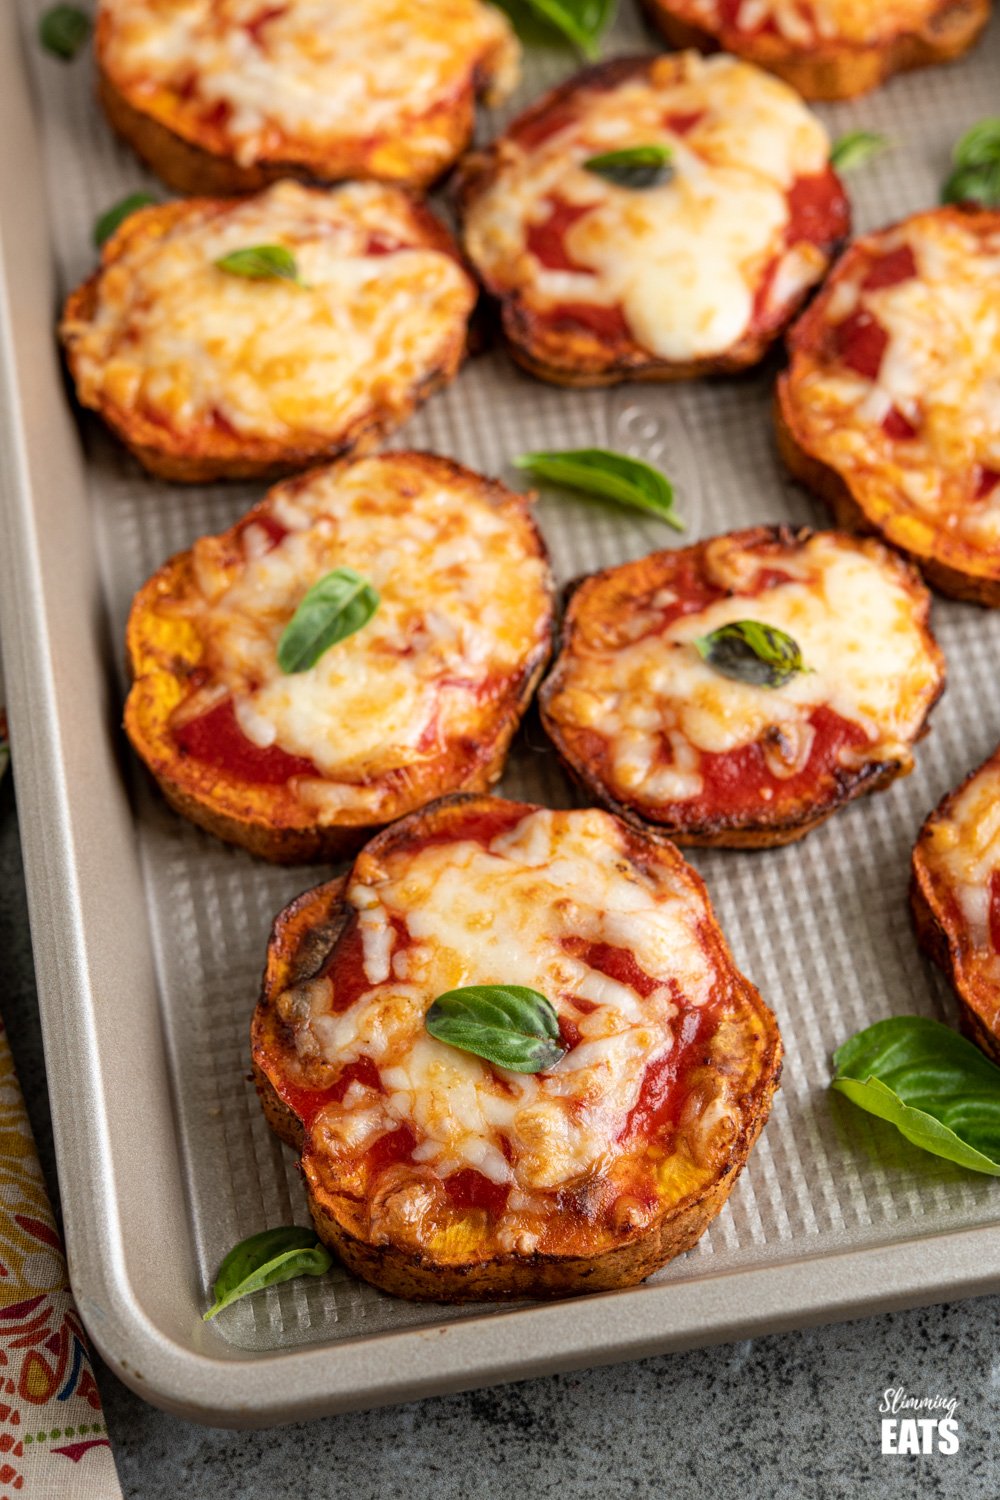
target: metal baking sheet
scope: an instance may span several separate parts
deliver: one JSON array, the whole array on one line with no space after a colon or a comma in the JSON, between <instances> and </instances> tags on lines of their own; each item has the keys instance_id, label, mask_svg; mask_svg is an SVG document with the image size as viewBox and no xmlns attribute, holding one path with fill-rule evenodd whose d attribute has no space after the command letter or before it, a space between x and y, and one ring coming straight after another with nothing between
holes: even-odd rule
<instances>
[{"instance_id":1,"label":"metal baking sheet","mask_svg":"<svg viewBox=\"0 0 1000 1500\"><path fill-rule=\"evenodd\" d=\"M169 812L131 763L120 734L123 623L132 592L168 554L233 521L260 494L260 486L171 487L151 480L89 418L79 427L67 401L52 331L60 296L93 268L92 224L100 211L137 187L160 191L112 135L95 105L90 61L65 65L42 54L34 38L42 0L0 8L0 88L6 125L0 171L1 475L6 519L0 565L0 632L9 684L20 809L71 1276L85 1322L104 1357L142 1395L187 1417L229 1425L259 1425L984 1291L1000 1286L1000 1203L996 1184L923 1154L827 1091L831 1048L861 1025L901 1011L948 1016L950 998L915 950L906 905L909 848L925 811L1000 740L1000 699L989 690L1000 645L1000 615L938 601L933 622L947 656L951 683L909 779L844 811L798 846L766 853L695 853L739 962L776 1010L787 1048L784 1082L769 1124L726 1208L697 1247L640 1288L546 1307L448 1309L403 1303L339 1273L270 1290L206 1327L200 1319L215 1266L233 1241L265 1225L306 1218L294 1157L268 1131L248 1079L248 1027L271 916L319 872L272 868L217 843ZM768 399L774 369L725 381L573 393L532 382L495 351L479 357L398 436L517 483L509 459L522 450L600 443L648 457L675 479L690 539L759 521L826 521L821 508L783 476L773 450ZM862 126L886 132L894 150L849 180L861 230L935 202L951 144L972 121L995 110L1000 72L998 22L962 63L896 80L872 97L822 110L834 135ZM538 511L560 578L679 542L657 522L592 501L545 495ZM502 790L555 805L570 802L571 791L536 728L518 740ZM571 52L532 48L515 108L574 67ZM605 55L654 47L631 4L624 3ZM511 112L482 122L485 136Z\"/></svg>"}]
</instances>

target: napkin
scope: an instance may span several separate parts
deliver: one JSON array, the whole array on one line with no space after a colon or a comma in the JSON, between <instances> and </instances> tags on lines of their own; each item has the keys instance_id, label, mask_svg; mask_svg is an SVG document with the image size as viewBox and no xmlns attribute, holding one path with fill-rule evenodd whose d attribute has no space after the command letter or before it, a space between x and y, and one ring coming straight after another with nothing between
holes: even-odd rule
<instances>
[{"instance_id":1,"label":"napkin","mask_svg":"<svg viewBox=\"0 0 1000 1500\"><path fill-rule=\"evenodd\" d=\"M32 1133L3 1023L0 1018L0 1500L122 1500L85 1335L69 1287L65 1257L53 1217ZM6 721L0 706L0 778L8 760Z\"/></svg>"}]
</instances>

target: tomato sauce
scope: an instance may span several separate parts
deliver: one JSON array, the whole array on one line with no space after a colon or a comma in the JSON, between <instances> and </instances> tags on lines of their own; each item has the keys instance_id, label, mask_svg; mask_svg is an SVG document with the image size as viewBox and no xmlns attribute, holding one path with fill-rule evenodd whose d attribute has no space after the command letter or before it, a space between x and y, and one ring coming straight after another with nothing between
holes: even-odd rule
<instances>
[{"instance_id":1,"label":"tomato sauce","mask_svg":"<svg viewBox=\"0 0 1000 1500\"><path fill-rule=\"evenodd\" d=\"M688 1092L684 1085L685 1079L693 1069L707 1062L707 1045L714 1028L714 1018L710 1004L704 1007L687 1009L681 1021L679 1032L670 1051L647 1066L637 1102L630 1113L619 1136L619 1141L626 1145L638 1139L656 1139L666 1144L665 1138L675 1129Z\"/></svg>"},{"instance_id":2,"label":"tomato sauce","mask_svg":"<svg viewBox=\"0 0 1000 1500\"><path fill-rule=\"evenodd\" d=\"M379 1072L371 1058L363 1056L344 1067L335 1083L316 1089L297 1085L280 1076L271 1078L282 1100L308 1128L325 1106L332 1102L340 1102L353 1083L358 1083L379 1093L384 1093Z\"/></svg>"},{"instance_id":3,"label":"tomato sauce","mask_svg":"<svg viewBox=\"0 0 1000 1500\"><path fill-rule=\"evenodd\" d=\"M700 122L705 116L706 110L698 110L685 113L669 112L663 116L663 125L675 135L684 136L690 133Z\"/></svg>"},{"instance_id":4,"label":"tomato sauce","mask_svg":"<svg viewBox=\"0 0 1000 1500\"><path fill-rule=\"evenodd\" d=\"M1000 472L986 466L976 465L977 472L974 491L974 499L981 500L986 498L1000 482Z\"/></svg>"},{"instance_id":5,"label":"tomato sauce","mask_svg":"<svg viewBox=\"0 0 1000 1500\"><path fill-rule=\"evenodd\" d=\"M649 997L660 985L661 981L652 977L641 968L630 951L604 942L589 942L581 938L568 937L562 940L564 949L589 967L632 989L644 999Z\"/></svg>"},{"instance_id":6,"label":"tomato sauce","mask_svg":"<svg viewBox=\"0 0 1000 1500\"><path fill-rule=\"evenodd\" d=\"M417 1140L409 1126L403 1125L377 1139L365 1154L365 1164L368 1172L373 1177L390 1166L410 1161Z\"/></svg>"},{"instance_id":7,"label":"tomato sauce","mask_svg":"<svg viewBox=\"0 0 1000 1500\"><path fill-rule=\"evenodd\" d=\"M895 440L909 440L917 436L917 429L896 406L893 406L883 420L882 427L887 436Z\"/></svg>"},{"instance_id":8,"label":"tomato sauce","mask_svg":"<svg viewBox=\"0 0 1000 1500\"><path fill-rule=\"evenodd\" d=\"M815 798L819 783L838 768L840 754L844 749L866 743L864 729L844 719L824 704L812 710L808 721L815 733L808 759L803 769L786 778L775 776L768 766L760 740L724 753L702 752L699 765L704 789L700 796L675 805L673 810L682 824L709 821L716 817L751 812L779 814L783 806L803 798Z\"/></svg>"},{"instance_id":9,"label":"tomato sauce","mask_svg":"<svg viewBox=\"0 0 1000 1500\"><path fill-rule=\"evenodd\" d=\"M289 534L287 528L281 524L270 511L262 511L249 517L239 528L239 534L241 538L248 529L253 528L267 537L270 547L266 550L273 550Z\"/></svg>"},{"instance_id":10,"label":"tomato sauce","mask_svg":"<svg viewBox=\"0 0 1000 1500\"><path fill-rule=\"evenodd\" d=\"M883 357L888 344L888 334L872 313L862 309L853 313L834 327L837 355L842 363L857 374L872 381L877 380Z\"/></svg>"},{"instance_id":11,"label":"tomato sauce","mask_svg":"<svg viewBox=\"0 0 1000 1500\"><path fill-rule=\"evenodd\" d=\"M547 269L587 272L590 268L574 260L565 243L566 234L573 224L588 213L593 205L576 205L557 197L550 199L551 209L547 218L529 226L526 237L526 249Z\"/></svg>"},{"instance_id":12,"label":"tomato sauce","mask_svg":"<svg viewBox=\"0 0 1000 1500\"><path fill-rule=\"evenodd\" d=\"M451 1204L460 1209L482 1209L492 1218L499 1218L506 1210L510 1189L508 1185L495 1183L477 1170L469 1168L458 1171L443 1179L443 1185Z\"/></svg>"},{"instance_id":13,"label":"tomato sauce","mask_svg":"<svg viewBox=\"0 0 1000 1500\"><path fill-rule=\"evenodd\" d=\"M805 242L818 245L827 245L846 237L850 227L850 215L849 202L833 170L827 167L823 172L797 178L788 192L789 218L786 230L786 242L789 246Z\"/></svg>"},{"instance_id":14,"label":"tomato sauce","mask_svg":"<svg viewBox=\"0 0 1000 1500\"><path fill-rule=\"evenodd\" d=\"M211 766L238 780L255 785L282 785L299 776L319 777L320 773L311 760L289 754L277 746L259 747L246 737L237 721L232 700L227 698L204 714L174 729L174 738L181 755Z\"/></svg>"},{"instance_id":15,"label":"tomato sauce","mask_svg":"<svg viewBox=\"0 0 1000 1500\"><path fill-rule=\"evenodd\" d=\"M403 249L410 248L395 238L376 231L368 235L363 253L365 257L375 258L392 254Z\"/></svg>"},{"instance_id":16,"label":"tomato sauce","mask_svg":"<svg viewBox=\"0 0 1000 1500\"><path fill-rule=\"evenodd\" d=\"M881 256L873 262L861 284L861 290L875 290L884 289L898 284L917 275L917 266L911 249L907 244L899 248Z\"/></svg>"}]
</instances>

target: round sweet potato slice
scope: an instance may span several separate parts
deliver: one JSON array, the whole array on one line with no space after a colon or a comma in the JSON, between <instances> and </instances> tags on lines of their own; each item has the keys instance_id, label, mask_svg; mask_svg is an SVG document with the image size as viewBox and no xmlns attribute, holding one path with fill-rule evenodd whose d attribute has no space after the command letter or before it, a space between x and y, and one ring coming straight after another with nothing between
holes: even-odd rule
<instances>
[{"instance_id":1,"label":"round sweet potato slice","mask_svg":"<svg viewBox=\"0 0 1000 1500\"><path fill-rule=\"evenodd\" d=\"M655 826L682 843L749 848L784 844L798 839L860 793L880 789L913 768L912 746L944 685L944 659L928 627L929 597L914 569L879 543L838 533L760 526L651 556L588 576L572 588L556 663L539 693L543 725L567 767L591 795L642 826ZM783 633L800 652L800 666L783 681L762 682L755 669L737 681L702 656L716 632L748 621Z\"/></svg>"},{"instance_id":2,"label":"round sweet potato slice","mask_svg":"<svg viewBox=\"0 0 1000 1500\"><path fill-rule=\"evenodd\" d=\"M503 331L514 359L539 377L569 386L598 386L634 379L660 381L739 370L758 362L824 273L850 227L849 203L829 162L829 142L823 126L784 84L737 59L690 54L617 59L585 70L540 99L485 151L465 159L457 188L466 250L488 292L500 302ZM669 151L669 161L649 178L622 178L600 158L638 145Z\"/></svg>"},{"instance_id":3,"label":"round sweet potato slice","mask_svg":"<svg viewBox=\"0 0 1000 1500\"><path fill-rule=\"evenodd\" d=\"M781 1044L776 1022L754 987L735 967L701 881L671 844L598 810L557 811L484 797L451 797L401 821L366 845L347 878L307 892L277 917L252 1031L254 1069L265 1114L278 1134L300 1151L315 1227L351 1270L385 1291L411 1298L445 1301L563 1296L636 1284L696 1241L721 1208L767 1117L780 1072ZM557 1012L563 1057L545 1072L529 1074L502 1069L428 1035L423 1018L438 994L458 986L504 983L525 985L548 997Z\"/></svg>"},{"instance_id":4,"label":"round sweet potato slice","mask_svg":"<svg viewBox=\"0 0 1000 1500\"><path fill-rule=\"evenodd\" d=\"M776 414L779 449L792 474L826 501L840 525L875 533L910 556L933 586L948 595L993 607L1000 607L1000 427L997 420L996 371L1000 358L1000 286L996 274L1000 245L1000 212L968 207L947 207L918 214L856 241L839 261L824 288L788 335L789 367L778 380Z\"/></svg>"},{"instance_id":5,"label":"round sweet potato slice","mask_svg":"<svg viewBox=\"0 0 1000 1500\"><path fill-rule=\"evenodd\" d=\"M233 527L172 558L137 593L126 639L134 681L125 707L125 726L132 744L176 810L219 837L279 863L338 858L356 850L375 829L450 791L488 789L500 774L511 739L549 655L553 602L548 562L527 499L444 458L404 451L318 470L279 485ZM302 671L282 672L277 644L308 590L343 564L353 567L378 593L378 608L368 621Z\"/></svg>"},{"instance_id":6,"label":"round sweet potato slice","mask_svg":"<svg viewBox=\"0 0 1000 1500\"><path fill-rule=\"evenodd\" d=\"M782 78L808 100L840 100L873 90L896 73L952 61L975 45L990 16L990 0L893 0L880 6L856 5L839 0L817 0L809 7L731 3L727 0L642 0L646 13L672 47L694 47L708 53L720 50L742 57Z\"/></svg>"},{"instance_id":7,"label":"round sweet potato slice","mask_svg":"<svg viewBox=\"0 0 1000 1500\"><path fill-rule=\"evenodd\" d=\"M296 177L325 181L374 179L414 187L425 187L450 167L471 138L477 96L500 101L516 82L520 49L505 15L482 0L339 0L332 6L301 0L254 4L254 0L213 0L164 7L155 0L102 0L95 29L100 98L110 123L173 191L220 196L256 191L281 178Z\"/></svg>"},{"instance_id":8,"label":"round sweet potato slice","mask_svg":"<svg viewBox=\"0 0 1000 1500\"><path fill-rule=\"evenodd\" d=\"M367 182L323 191L285 181L248 199L195 199L143 208L129 216L104 246L100 269L69 296L59 329L79 401L99 415L151 473L180 482L275 476L370 447L405 421L429 394L455 376L466 350L468 320L478 295L449 234L426 208L400 189ZM271 246L291 254L297 276L228 273L217 264L242 251Z\"/></svg>"},{"instance_id":9,"label":"round sweet potato slice","mask_svg":"<svg viewBox=\"0 0 1000 1500\"><path fill-rule=\"evenodd\" d=\"M1000 749L953 791L946 795L924 823L912 854L911 906L919 944L950 981L958 997L962 1027L992 1060L1000 1063Z\"/></svg>"}]
</instances>

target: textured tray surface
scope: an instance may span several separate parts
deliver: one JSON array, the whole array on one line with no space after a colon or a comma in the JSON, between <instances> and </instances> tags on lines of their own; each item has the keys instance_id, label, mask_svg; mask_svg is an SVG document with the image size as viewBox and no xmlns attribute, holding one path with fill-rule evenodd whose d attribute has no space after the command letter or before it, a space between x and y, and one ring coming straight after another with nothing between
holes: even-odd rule
<instances>
[{"instance_id":1,"label":"textured tray surface","mask_svg":"<svg viewBox=\"0 0 1000 1500\"><path fill-rule=\"evenodd\" d=\"M995 1185L919 1153L827 1091L831 1048L857 1028L895 1012L947 1015L946 991L915 950L906 905L909 849L926 811L1000 739L1000 701L982 685L994 681L1000 616L938 601L933 625L948 658L949 684L911 778L840 813L798 847L760 854L695 853L738 961L777 1012L787 1052L783 1084L770 1123L728 1205L696 1248L653 1279L678 1281L1000 1222ZM248 1078L247 1034L270 920L282 904L321 876L315 870L273 869L211 840L172 815L133 769L134 802L187 1195L192 1236L204 1294L220 1257L235 1240L267 1224L306 1219L305 1203L293 1159L267 1129ZM821 507L785 479L774 454L769 408L773 366L760 375L722 382L590 392L560 391L531 381L497 352L479 357L399 435L395 445L431 448L518 484L509 459L527 449L600 444L630 451L662 466L676 482L689 540L758 521L827 522ZM871 98L821 109L834 136L861 126L886 132L895 149L849 179L857 229L872 228L935 201L952 142L975 120L996 110L1000 28L995 21L982 46L960 65L899 78ZM234 521L260 494L259 486L172 488L145 477L90 421L84 436L113 658L113 695L125 693L120 644L131 594L167 555ZM137 187L160 190L111 134L94 105L90 63L62 66L40 55L33 38L42 0L20 0L33 84L42 113L46 175L62 291L93 268L92 226L100 211ZM262 1351L428 1324L473 1313L406 1305L335 1272L320 1282L293 1283L241 1304L215 1326L237 1349ZM679 542L675 534L654 521L595 502L548 494L537 509L560 579ZM500 789L514 796L565 806L573 796L539 730L528 722ZM570 51L531 49L515 108L572 70ZM651 49L653 41L625 0L605 55ZM510 112L483 123L486 137Z\"/></svg>"}]
</instances>

